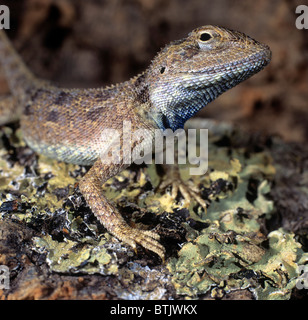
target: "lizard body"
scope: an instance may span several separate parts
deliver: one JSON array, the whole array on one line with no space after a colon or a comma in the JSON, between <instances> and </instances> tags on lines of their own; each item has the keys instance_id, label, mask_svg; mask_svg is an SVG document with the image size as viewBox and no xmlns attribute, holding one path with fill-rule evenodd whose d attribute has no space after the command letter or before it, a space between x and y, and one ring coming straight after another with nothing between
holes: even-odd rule
<instances>
[{"instance_id":1,"label":"lizard body","mask_svg":"<svg viewBox=\"0 0 308 320\"><path fill-rule=\"evenodd\" d=\"M123 121L130 121L133 131L143 128L148 129L149 135L144 139L154 140L154 131L158 129L163 130L169 128L175 130L183 127L184 123L198 111L221 94L259 71L270 62L271 56L269 48L242 33L215 26L204 26L194 30L184 39L172 42L159 52L146 71L126 82L105 88L89 89L65 89L57 87L46 81L39 80L29 71L11 45L3 31L0 32L0 61L13 96L0 100L0 124L20 118L23 135L28 145L37 152L59 160L84 165L93 165L80 182L79 187L87 202L98 219L113 235L134 247L139 244L164 258L164 248L159 242L159 235L152 231L139 230L128 226L116 208L105 197L101 191L101 184L128 166L126 163L104 164L100 157L103 153L101 140L105 128L122 129ZM120 145L122 151L125 142Z\"/></svg>"}]
</instances>

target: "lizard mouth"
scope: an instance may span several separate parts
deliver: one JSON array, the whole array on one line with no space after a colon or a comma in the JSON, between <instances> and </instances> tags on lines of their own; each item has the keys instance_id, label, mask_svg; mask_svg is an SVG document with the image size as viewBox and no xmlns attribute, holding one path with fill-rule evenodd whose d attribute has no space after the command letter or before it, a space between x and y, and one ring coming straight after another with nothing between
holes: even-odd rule
<instances>
[{"instance_id":1,"label":"lizard mouth","mask_svg":"<svg viewBox=\"0 0 308 320\"><path fill-rule=\"evenodd\" d=\"M245 71L245 73L251 71L253 74L261 70L268 65L271 60L271 51L267 45L263 45L264 49L253 53L248 56L246 56L241 59L236 59L228 61L228 63L224 63L214 66L205 68L201 70L191 70L179 71L179 73L195 74L198 75L206 74L210 75L217 74L228 71L233 74L237 72Z\"/></svg>"},{"instance_id":2,"label":"lizard mouth","mask_svg":"<svg viewBox=\"0 0 308 320\"><path fill-rule=\"evenodd\" d=\"M233 87L237 84L249 78L263 69L267 65L268 65L271 59L271 52L268 46L260 44L261 49L252 51L250 55L240 55L236 58L229 57L220 64L218 64L198 70L190 70L180 71L179 73L183 75L181 85L188 90L201 90L214 87L222 92Z\"/></svg>"}]
</instances>

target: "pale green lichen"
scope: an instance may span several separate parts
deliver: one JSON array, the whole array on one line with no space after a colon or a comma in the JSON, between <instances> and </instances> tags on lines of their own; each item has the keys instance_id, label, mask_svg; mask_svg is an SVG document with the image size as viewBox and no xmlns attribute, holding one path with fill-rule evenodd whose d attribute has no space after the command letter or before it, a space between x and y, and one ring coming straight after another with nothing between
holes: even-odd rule
<instances>
[{"instance_id":1,"label":"pale green lichen","mask_svg":"<svg viewBox=\"0 0 308 320\"><path fill-rule=\"evenodd\" d=\"M187 232L185 241L178 252L178 257L174 256L167 260L166 265L171 273L161 281L171 281L178 295L193 298L206 294L219 299L226 292L248 288L259 299L288 299L296 283L298 266L307 264L308 257L292 234L279 229L267 235L262 234L265 218L270 218L274 211L273 202L266 196L270 191L275 172L271 157L266 151L250 152L248 156L245 148L217 146L216 142L224 135L232 134L227 130L221 133L215 131L209 138L208 172L202 176L189 176L189 165L180 166L181 176L184 181L200 187L201 192L205 190L205 197L209 206L205 212L194 200L187 207L190 217L196 221L204 223L204 229L193 229L188 223L184 223ZM34 237L33 250L46 256L46 261L52 272L67 273L118 275L126 286L132 283L139 271L155 277L163 277L160 272L156 273L151 269L134 268L119 266L118 253L133 257L133 252L128 246L121 246L119 242L107 234L99 235L97 222L86 222L82 213L78 211L80 199L71 206L64 206L63 201L76 196L74 190L75 178L73 172L86 170L78 166L69 165L42 157L38 157L37 174L25 175L25 168L17 162L12 164L5 160L7 155L4 149L0 148L0 163L1 171L0 182L1 204L17 199L25 208L12 212L10 217L20 220L39 229L60 210L63 222L57 230L62 236L43 233ZM158 216L166 212L173 213L185 206L181 196L174 201L171 195L171 188L164 191L158 189L161 179L154 165L133 170L129 169L125 170L105 183L103 187L106 196L120 208L130 207L138 212L149 212ZM118 296L124 298L162 298L166 289L158 285L151 292L145 281L141 286L137 284L129 294L119 289ZM13 146L17 148L25 146L9 127L4 131ZM60 189L65 189L65 196L57 196ZM81 226L85 226L88 233L81 231ZM255 180L254 190L249 190ZM251 197L246 196L249 192L253 193Z\"/></svg>"},{"instance_id":2,"label":"pale green lichen","mask_svg":"<svg viewBox=\"0 0 308 320\"><path fill-rule=\"evenodd\" d=\"M265 253L261 260L253 266L253 270L258 273L267 278L264 282L263 286L256 287L255 291L259 299L287 299L290 297L291 291L296 285L298 278L298 266L302 265L303 261L308 259L308 253L303 252L299 243L295 239L293 234L280 229L270 233L268 236L269 242L269 248Z\"/></svg>"},{"instance_id":3,"label":"pale green lichen","mask_svg":"<svg viewBox=\"0 0 308 320\"><path fill-rule=\"evenodd\" d=\"M56 272L69 273L85 273L89 274L100 273L105 275L108 274L116 274L118 271L118 267L104 246L106 241L103 237L99 242L93 243L93 241L85 242L77 242L66 239L65 241L61 242L52 240L51 236L47 235L41 238L34 238L35 250L41 253L46 253L46 260L51 270Z\"/></svg>"},{"instance_id":4,"label":"pale green lichen","mask_svg":"<svg viewBox=\"0 0 308 320\"><path fill-rule=\"evenodd\" d=\"M261 244L266 238L261 232L260 216L270 217L274 209L273 202L265 197L270 191L270 181L275 173L270 156L262 152L250 155L249 159L245 159L240 150L233 150L233 154L237 152L237 157L228 163L227 150L215 148L213 153L209 155L213 171L209 174L210 180L221 179L231 181L237 180L237 187L234 191L223 192L217 195L212 195L212 201L206 213L201 212L201 218L211 224L209 227L202 230L199 235L194 232L186 238L190 239L179 252L179 258L171 258L167 266L173 276L172 280L178 294L193 297L210 292L212 297L219 297L222 291L227 292L240 289L250 289L258 299L289 299L297 280L297 270L303 259L308 254L303 252L299 243L294 239L294 235L279 229L268 234L269 248ZM247 192L250 178L257 179L261 181L256 190L256 195L254 201L248 201Z\"/></svg>"},{"instance_id":5,"label":"pale green lichen","mask_svg":"<svg viewBox=\"0 0 308 320\"><path fill-rule=\"evenodd\" d=\"M194 240L185 244L179 252L179 259L171 258L168 264L169 271L174 275L172 279L178 294L194 297L200 294L205 294L213 288L222 288L226 292L234 290L249 288L258 299L289 299L298 277L297 270L304 257L308 258L308 254L303 252L299 243L295 241L294 236L281 230L274 231L268 235L269 241L269 249L264 249L258 244L253 234L243 236L236 233L223 233L217 221L206 229ZM215 290L211 295L215 297Z\"/></svg>"}]
</instances>

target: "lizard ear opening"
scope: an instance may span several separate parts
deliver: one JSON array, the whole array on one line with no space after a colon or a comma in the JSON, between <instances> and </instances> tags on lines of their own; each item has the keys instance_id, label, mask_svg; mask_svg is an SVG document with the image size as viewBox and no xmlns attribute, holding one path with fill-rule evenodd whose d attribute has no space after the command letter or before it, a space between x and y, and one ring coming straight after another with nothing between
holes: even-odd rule
<instances>
[{"instance_id":1,"label":"lizard ear opening","mask_svg":"<svg viewBox=\"0 0 308 320\"><path fill-rule=\"evenodd\" d=\"M165 72L166 68L164 65L162 68L161 66L160 73L163 74Z\"/></svg>"}]
</instances>

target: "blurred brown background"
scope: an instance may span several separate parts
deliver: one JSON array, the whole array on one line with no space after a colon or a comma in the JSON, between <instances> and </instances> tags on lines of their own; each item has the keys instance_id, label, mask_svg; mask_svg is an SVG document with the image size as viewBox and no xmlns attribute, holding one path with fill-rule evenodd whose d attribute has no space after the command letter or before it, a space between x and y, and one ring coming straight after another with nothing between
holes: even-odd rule
<instances>
[{"instance_id":1,"label":"blurred brown background","mask_svg":"<svg viewBox=\"0 0 308 320\"><path fill-rule=\"evenodd\" d=\"M298 30L295 26L296 15L295 8L306 1L286 0L215 0L102 0L9 0L0 2L9 6L11 13L11 29L8 33L30 68L40 77L52 80L66 87L96 87L127 80L145 69L160 47L173 40L182 38L193 29L199 26L209 24L219 25L244 32L256 39L269 45L273 53L272 63L262 72L223 95L200 112L200 116L230 121L247 130L258 131L267 134L278 134L286 140L306 143L308 136L308 30ZM5 91L5 80L0 81L1 92Z\"/></svg>"}]
</instances>

